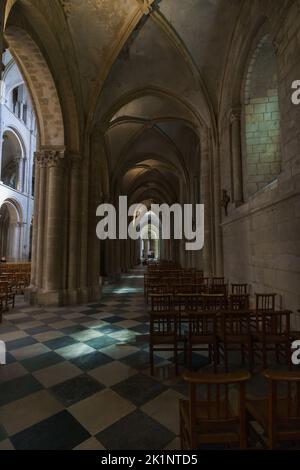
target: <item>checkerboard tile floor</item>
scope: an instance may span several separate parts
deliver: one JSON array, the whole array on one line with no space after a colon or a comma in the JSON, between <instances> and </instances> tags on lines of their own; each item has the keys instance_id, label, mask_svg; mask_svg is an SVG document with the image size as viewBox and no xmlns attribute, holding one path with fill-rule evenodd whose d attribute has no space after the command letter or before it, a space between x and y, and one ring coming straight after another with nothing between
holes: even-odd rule
<instances>
[{"instance_id":1,"label":"checkerboard tile floor","mask_svg":"<svg viewBox=\"0 0 300 470\"><path fill-rule=\"evenodd\" d=\"M147 334L149 327L143 293L143 271L137 270L126 276L118 284L105 288L101 302L82 306L59 308L32 308L19 299L17 308L6 314L0 328L0 340L5 340L7 347L7 365L0 367L0 449L95 449L126 450L179 449L178 400L186 396L187 390L180 378L174 379L170 355L163 353L155 357L158 376L150 377Z\"/></svg>"}]
</instances>

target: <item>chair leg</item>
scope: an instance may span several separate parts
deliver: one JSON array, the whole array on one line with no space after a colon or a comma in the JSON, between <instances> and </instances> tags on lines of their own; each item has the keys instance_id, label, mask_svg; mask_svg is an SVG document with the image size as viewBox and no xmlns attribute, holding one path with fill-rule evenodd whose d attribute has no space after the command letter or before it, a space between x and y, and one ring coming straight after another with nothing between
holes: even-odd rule
<instances>
[{"instance_id":1,"label":"chair leg","mask_svg":"<svg viewBox=\"0 0 300 470\"><path fill-rule=\"evenodd\" d=\"M174 347L174 356L175 368L175 372L177 376L179 372L178 357L178 347L177 342L175 342Z\"/></svg>"},{"instance_id":2,"label":"chair leg","mask_svg":"<svg viewBox=\"0 0 300 470\"><path fill-rule=\"evenodd\" d=\"M262 344L262 348L263 362L263 367L266 368L267 368L267 361L268 363L267 357L268 355L267 346L266 344Z\"/></svg>"},{"instance_id":3,"label":"chair leg","mask_svg":"<svg viewBox=\"0 0 300 470\"><path fill-rule=\"evenodd\" d=\"M188 344L188 366L189 370L192 370L192 354L193 352L192 341L189 341Z\"/></svg>"},{"instance_id":4,"label":"chair leg","mask_svg":"<svg viewBox=\"0 0 300 470\"><path fill-rule=\"evenodd\" d=\"M245 349L244 344L241 344L241 351L242 365L246 364L245 363Z\"/></svg>"},{"instance_id":5,"label":"chair leg","mask_svg":"<svg viewBox=\"0 0 300 470\"><path fill-rule=\"evenodd\" d=\"M226 345L224 345L224 361L225 371L228 372L228 350Z\"/></svg>"},{"instance_id":6,"label":"chair leg","mask_svg":"<svg viewBox=\"0 0 300 470\"><path fill-rule=\"evenodd\" d=\"M215 374L217 372L218 364L218 356L217 347L217 343L214 343L212 346L212 352L213 366Z\"/></svg>"},{"instance_id":7,"label":"chair leg","mask_svg":"<svg viewBox=\"0 0 300 470\"><path fill-rule=\"evenodd\" d=\"M150 344L150 370L152 377L154 374L154 356L153 345Z\"/></svg>"}]
</instances>

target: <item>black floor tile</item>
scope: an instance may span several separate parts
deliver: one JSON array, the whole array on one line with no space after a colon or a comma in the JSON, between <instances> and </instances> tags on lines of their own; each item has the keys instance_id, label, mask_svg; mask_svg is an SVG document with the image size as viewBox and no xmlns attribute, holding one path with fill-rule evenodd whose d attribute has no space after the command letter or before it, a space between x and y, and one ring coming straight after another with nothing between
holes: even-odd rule
<instances>
[{"instance_id":1,"label":"black floor tile","mask_svg":"<svg viewBox=\"0 0 300 470\"><path fill-rule=\"evenodd\" d=\"M56 338L52 340L46 341L44 344L49 348L53 350L59 349L65 347L72 345L78 342L78 341L73 338L69 336L61 336L63 337Z\"/></svg>"},{"instance_id":2,"label":"black floor tile","mask_svg":"<svg viewBox=\"0 0 300 470\"><path fill-rule=\"evenodd\" d=\"M149 333L149 325L147 324L140 324L142 325L138 325L134 327L133 327L129 329L138 333L145 334Z\"/></svg>"},{"instance_id":3,"label":"black floor tile","mask_svg":"<svg viewBox=\"0 0 300 470\"><path fill-rule=\"evenodd\" d=\"M137 374L117 384L111 388L121 396L126 399L132 402L137 406L141 406L154 398L166 390L168 390L166 386L156 380L152 379L152 378L142 374Z\"/></svg>"},{"instance_id":4,"label":"black floor tile","mask_svg":"<svg viewBox=\"0 0 300 470\"><path fill-rule=\"evenodd\" d=\"M60 331L66 335L70 335L73 334L86 330L86 328L82 326L78 325L73 325L75 326L65 327L67 328L62 328Z\"/></svg>"},{"instance_id":5,"label":"black floor tile","mask_svg":"<svg viewBox=\"0 0 300 470\"><path fill-rule=\"evenodd\" d=\"M124 320L124 317L113 315L113 316L105 318L104 321L112 324L115 323L117 323Z\"/></svg>"},{"instance_id":6,"label":"black floor tile","mask_svg":"<svg viewBox=\"0 0 300 470\"><path fill-rule=\"evenodd\" d=\"M81 356L70 361L79 368L84 371L88 371L101 366L109 363L113 361L113 359L102 353L98 351L82 356Z\"/></svg>"},{"instance_id":7,"label":"black floor tile","mask_svg":"<svg viewBox=\"0 0 300 470\"><path fill-rule=\"evenodd\" d=\"M146 369L150 367L149 357L149 353L148 353L144 351L139 351L129 356L120 359L120 361L136 369L142 370ZM154 356L154 363L157 364L164 361L165 360L157 356Z\"/></svg>"},{"instance_id":8,"label":"black floor tile","mask_svg":"<svg viewBox=\"0 0 300 470\"><path fill-rule=\"evenodd\" d=\"M64 361L64 359L59 355L54 352L49 352L38 356L21 361L21 364L30 372L34 372L41 369L46 368Z\"/></svg>"},{"instance_id":9,"label":"black floor tile","mask_svg":"<svg viewBox=\"0 0 300 470\"><path fill-rule=\"evenodd\" d=\"M127 416L103 431L96 435L97 439L109 450L159 450L163 448L176 437L172 432L139 410L137 410Z\"/></svg>"},{"instance_id":10,"label":"black floor tile","mask_svg":"<svg viewBox=\"0 0 300 470\"><path fill-rule=\"evenodd\" d=\"M37 340L29 336L27 336L19 339L7 342L6 345L7 351L13 351L13 350L28 346L32 345L38 342L37 341Z\"/></svg>"},{"instance_id":11,"label":"black floor tile","mask_svg":"<svg viewBox=\"0 0 300 470\"><path fill-rule=\"evenodd\" d=\"M55 396L55 398L59 401L66 407L68 407L98 392L105 388L104 386L91 377L87 375L83 374L83 375L73 378L62 383L56 385L50 388L51 393Z\"/></svg>"},{"instance_id":12,"label":"black floor tile","mask_svg":"<svg viewBox=\"0 0 300 470\"><path fill-rule=\"evenodd\" d=\"M65 410L25 430L13 436L11 440L16 450L70 450L77 446L81 443L88 439L90 435L73 416Z\"/></svg>"},{"instance_id":13,"label":"black floor tile","mask_svg":"<svg viewBox=\"0 0 300 470\"><path fill-rule=\"evenodd\" d=\"M43 333L46 333L53 330L48 326L39 326L41 327L37 327L24 330L30 335L35 335Z\"/></svg>"},{"instance_id":14,"label":"black floor tile","mask_svg":"<svg viewBox=\"0 0 300 470\"><path fill-rule=\"evenodd\" d=\"M42 389L42 386L32 375L28 374L21 377L15 379L11 381L5 382L1 384L0 403L0 407L14 401L25 397Z\"/></svg>"}]
</instances>

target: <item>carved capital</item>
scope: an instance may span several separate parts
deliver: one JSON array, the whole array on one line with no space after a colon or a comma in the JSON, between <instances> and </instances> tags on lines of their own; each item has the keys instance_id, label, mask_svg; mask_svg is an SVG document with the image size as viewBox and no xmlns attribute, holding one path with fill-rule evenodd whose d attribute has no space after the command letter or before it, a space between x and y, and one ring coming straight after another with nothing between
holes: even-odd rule
<instances>
[{"instance_id":1,"label":"carved capital","mask_svg":"<svg viewBox=\"0 0 300 470\"><path fill-rule=\"evenodd\" d=\"M65 151L63 150L59 150L47 149L41 151L35 152L35 161L38 166L42 168L47 168L61 166L65 163Z\"/></svg>"}]
</instances>

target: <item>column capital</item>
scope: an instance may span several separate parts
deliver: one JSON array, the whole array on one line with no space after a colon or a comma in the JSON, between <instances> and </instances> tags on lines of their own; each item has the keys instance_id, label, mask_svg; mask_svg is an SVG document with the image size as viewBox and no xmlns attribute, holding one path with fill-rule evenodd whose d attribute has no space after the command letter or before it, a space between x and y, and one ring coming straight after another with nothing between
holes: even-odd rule
<instances>
[{"instance_id":1,"label":"column capital","mask_svg":"<svg viewBox=\"0 0 300 470\"><path fill-rule=\"evenodd\" d=\"M231 108L228 113L228 118L231 123L242 120L241 119L242 111L243 110L239 107L235 107L237 108Z\"/></svg>"},{"instance_id":2,"label":"column capital","mask_svg":"<svg viewBox=\"0 0 300 470\"><path fill-rule=\"evenodd\" d=\"M34 157L35 157L35 161L40 167L47 168L60 166L65 163L65 150L63 149L43 149L43 150L35 152Z\"/></svg>"}]
</instances>

